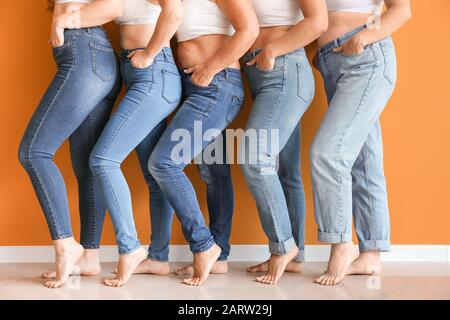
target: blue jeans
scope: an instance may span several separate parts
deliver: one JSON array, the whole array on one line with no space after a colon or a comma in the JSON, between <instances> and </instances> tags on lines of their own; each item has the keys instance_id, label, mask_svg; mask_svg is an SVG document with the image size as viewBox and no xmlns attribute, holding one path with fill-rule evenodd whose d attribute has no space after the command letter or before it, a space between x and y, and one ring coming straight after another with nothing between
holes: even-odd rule
<instances>
[{"instance_id":1,"label":"blue jeans","mask_svg":"<svg viewBox=\"0 0 450 320\"><path fill-rule=\"evenodd\" d=\"M231 168L226 162L226 148L224 143L223 157L222 164L218 163L209 164L203 163L197 165L200 176L206 185L207 191L207 200L209 219L209 227L216 243L222 249L221 254L218 259L220 261L226 261L230 252L230 243L231 229L234 206L234 195L231 176ZM173 210L165 197L161 192L158 185L158 189L152 187L150 192L157 193L158 196L151 196L150 204L151 208L151 243L149 250L148 258L152 260L161 261L165 262L169 260L169 249L173 216ZM222 138L226 139L224 133ZM145 166L147 169L147 162L145 162ZM144 166L144 162L140 164Z\"/></svg>"},{"instance_id":2,"label":"blue jeans","mask_svg":"<svg viewBox=\"0 0 450 320\"><path fill-rule=\"evenodd\" d=\"M189 75L182 73L184 96L184 102L169 125L152 153L148 164L150 172L158 183L174 209L182 225L182 229L193 253L206 251L214 245L215 239L206 225L198 203L194 188L183 170L204 149L215 139L220 136L222 131L236 118L242 106L244 95L240 71L228 68L218 73L208 87L199 87L192 82ZM230 229L231 225L224 220L222 225ZM205 133L210 134L209 139L202 139ZM183 155L181 160L174 156L180 153ZM180 145L184 147L180 152ZM196 137L199 133L202 137Z\"/></svg>"},{"instance_id":3,"label":"blue jeans","mask_svg":"<svg viewBox=\"0 0 450 320\"><path fill-rule=\"evenodd\" d=\"M78 183L81 230L81 243L85 248L92 249L98 248L105 214L105 206L94 183L94 178L88 166L89 154L106 123L121 87L121 82L117 60L105 31L100 27L65 31L65 42L62 46L53 49L53 55L58 68L57 73L35 111L28 125L20 145L19 158L30 178L46 219L53 240L63 239L73 236L71 225L65 182L59 170L53 161L53 157L65 140L69 139L72 163Z\"/></svg>"},{"instance_id":4,"label":"blue jeans","mask_svg":"<svg viewBox=\"0 0 450 320\"><path fill-rule=\"evenodd\" d=\"M245 130L257 130L257 145L255 149L248 143L243 143L240 147L241 152L246 154L246 162L241 166L250 190L257 204L259 214L263 228L269 240L269 250L272 255L283 255L290 251L296 246L301 250L295 260L299 262L304 261L305 195L300 170L300 119L309 106L314 95L314 80L311 68L303 48L277 58L274 69L270 71L262 71L255 65L245 67L254 103ZM260 51L248 53L244 58L244 63L254 58ZM273 134L278 129L278 148L272 144ZM276 165L277 157L279 162L279 170L277 171Z\"/></svg>"},{"instance_id":5,"label":"blue jeans","mask_svg":"<svg viewBox=\"0 0 450 320\"><path fill-rule=\"evenodd\" d=\"M367 46L362 54L354 56L346 56L341 53L334 53L332 49L341 45L365 27L361 27L320 48L315 60L322 74L329 103L329 107L315 138L311 150L311 171L313 184L315 211L315 218L319 228L319 241L331 243L340 243L352 241L352 215L354 219L356 233L359 240L360 251L388 251L390 247L390 232L386 185L383 166L383 150L379 118L393 91L396 80L396 61L394 45L390 37Z\"/></svg>"},{"instance_id":6,"label":"blue jeans","mask_svg":"<svg viewBox=\"0 0 450 320\"><path fill-rule=\"evenodd\" d=\"M121 169L121 164L136 147L142 164L148 160L151 151L164 127L164 122L166 118L177 106L181 98L181 80L170 49L165 47L155 58L153 63L149 68L139 69L133 67L128 56L131 50L123 50L121 54L122 59L121 72L127 88L126 94L111 117L94 148L90 157L90 166L105 200L106 205L111 217L120 254L130 253L140 247L134 222L130 191ZM144 168L144 175L147 179L150 189L156 190L156 195L151 193L156 198L160 197L157 184L153 182L147 170Z\"/></svg>"}]
</instances>

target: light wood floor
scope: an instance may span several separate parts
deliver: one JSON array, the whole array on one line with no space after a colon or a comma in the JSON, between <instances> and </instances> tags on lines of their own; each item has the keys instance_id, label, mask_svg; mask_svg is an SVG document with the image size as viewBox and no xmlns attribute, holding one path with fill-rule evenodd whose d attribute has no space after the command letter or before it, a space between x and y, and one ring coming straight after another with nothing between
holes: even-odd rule
<instances>
[{"instance_id":1,"label":"light wood floor","mask_svg":"<svg viewBox=\"0 0 450 320\"><path fill-rule=\"evenodd\" d=\"M206 284L201 287L189 287L179 283L183 277L174 275L166 276L135 275L126 286L118 289L105 287L101 282L104 277L109 277L114 267L113 263L104 263L102 275L95 277L72 277L66 286L57 290L45 288L42 284L43 280L38 277L41 273L50 269L52 264L0 264L0 299L171 299L259 299L263 300L268 299L450 299L450 265L443 263L384 263L384 276L354 276L348 277L339 285L335 287L324 287L313 283L314 276L323 272L325 263L307 263L303 274L285 274L277 286L269 286L253 282L254 276L245 272L245 268L250 263L230 263L230 272L226 275L211 275ZM178 263L173 263L173 268L181 265Z\"/></svg>"}]
</instances>

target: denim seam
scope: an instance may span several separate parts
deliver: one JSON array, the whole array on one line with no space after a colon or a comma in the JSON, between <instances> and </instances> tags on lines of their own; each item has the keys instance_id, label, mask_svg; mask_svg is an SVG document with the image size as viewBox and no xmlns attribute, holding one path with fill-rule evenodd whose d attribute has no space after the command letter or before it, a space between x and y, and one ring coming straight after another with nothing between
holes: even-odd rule
<instances>
[{"instance_id":1,"label":"denim seam","mask_svg":"<svg viewBox=\"0 0 450 320\"><path fill-rule=\"evenodd\" d=\"M276 222L280 222L276 219L276 215L274 213L274 199L273 194L268 186L268 184L263 182L263 190L267 200L268 200L269 205L269 209L271 217L274 222L274 230L277 236L277 237L281 234L281 230L278 227L278 223ZM281 106L282 99L284 98L285 90L284 82L285 74L287 70L288 69L284 68L283 83L283 88L280 93L278 97L278 100L276 104L276 110L280 110ZM274 118L272 117L267 117L267 122L266 120L265 126L266 128L271 127L272 122ZM264 182L265 180L264 176L262 176L262 181ZM276 114L276 112L272 112L271 114ZM284 65L286 66L285 62ZM292 233L291 236L292 238Z\"/></svg>"},{"instance_id":2,"label":"denim seam","mask_svg":"<svg viewBox=\"0 0 450 320\"><path fill-rule=\"evenodd\" d=\"M388 81L391 86L394 86L393 80L392 82L387 75L386 76L387 70L388 58L384 48L383 47L382 41L379 41L378 44L380 48L381 52L383 56L384 64L385 64L383 69L383 74L384 78Z\"/></svg>"},{"instance_id":3,"label":"denim seam","mask_svg":"<svg viewBox=\"0 0 450 320\"><path fill-rule=\"evenodd\" d=\"M95 182L90 179L92 181L89 181L91 189L91 194L92 196L90 205L92 210L93 208L96 215L97 211L97 205L95 192ZM93 122L92 117L93 116L89 115L89 139L90 145L94 145L93 132ZM92 241L92 240L94 236L91 232L89 234L89 242L91 243L95 241ZM91 221L92 225L89 225L90 230L89 231L92 231L92 226L94 225L95 227L95 222Z\"/></svg>"},{"instance_id":4,"label":"denim seam","mask_svg":"<svg viewBox=\"0 0 450 320\"><path fill-rule=\"evenodd\" d=\"M373 223L375 210L374 203L373 195L370 191L370 181L368 178L368 166L367 153L365 148L363 148L364 158L364 178L367 190L369 191L368 194L370 201L371 208L370 217L370 238L376 234L374 228L375 228L375 224Z\"/></svg>"},{"instance_id":5,"label":"denim seam","mask_svg":"<svg viewBox=\"0 0 450 320\"><path fill-rule=\"evenodd\" d=\"M170 180L174 181L177 186L177 189L182 191L182 193L186 199L187 198L189 197L187 190L184 187L182 183L179 182L179 179L172 179ZM197 212L195 212L194 208L190 205L190 201L187 202L188 206L189 207L187 207L190 212L194 214L193 215L197 214ZM190 242L191 251L195 252L192 250L192 246Z\"/></svg>"},{"instance_id":6,"label":"denim seam","mask_svg":"<svg viewBox=\"0 0 450 320\"><path fill-rule=\"evenodd\" d=\"M220 225L219 231L219 235L222 231L223 221L223 194L221 193L219 193L220 201L220 211L219 209L220 215L220 220L219 227ZM219 174L219 190L222 190L222 180Z\"/></svg>"},{"instance_id":7,"label":"denim seam","mask_svg":"<svg viewBox=\"0 0 450 320\"><path fill-rule=\"evenodd\" d=\"M155 255L151 254L148 254L147 259L152 261L161 262L167 262L170 260L166 259L161 259Z\"/></svg>"},{"instance_id":8,"label":"denim seam","mask_svg":"<svg viewBox=\"0 0 450 320\"><path fill-rule=\"evenodd\" d=\"M344 220L342 190L342 167L341 160L343 157L342 150L342 146L347 135L349 129L359 113L361 108L366 100L367 95L368 91L371 87L372 82L375 72L375 67L376 66L372 67L372 72L365 89L364 88L364 93L352 118L350 122L347 126L338 145L338 149L337 151L338 157L336 160L338 181L339 183L338 203L340 211L339 218L339 229L342 234L343 220ZM372 53L373 55L373 50Z\"/></svg>"},{"instance_id":9,"label":"denim seam","mask_svg":"<svg viewBox=\"0 0 450 320\"><path fill-rule=\"evenodd\" d=\"M53 241L65 239L71 237L73 237L73 233L68 233L64 234L60 234L56 236L53 236L51 237Z\"/></svg>"},{"instance_id":10,"label":"denim seam","mask_svg":"<svg viewBox=\"0 0 450 320\"><path fill-rule=\"evenodd\" d=\"M123 250L119 248L119 255L129 254L137 250L141 247L141 245L138 240L138 244L131 249L125 250Z\"/></svg>"},{"instance_id":11,"label":"denim seam","mask_svg":"<svg viewBox=\"0 0 450 320\"><path fill-rule=\"evenodd\" d=\"M32 169L36 176L40 186L44 192L45 197L49 207L53 220L53 224L59 234L60 231L60 227L58 223L54 209L49 198L48 193L45 186L42 182L42 180L34 166L31 160L31 151L35 141L38 133L41 128L44 121L47 115L54 105L56 99L65 86L69 78L72 73L75 63L72 63L65 78L64 78L63 82L50 103L49 102L48 107L41 119L33 135L33 138L27 151L27 154L30 167ZM75 61L74 45L71 46L72 52L73 61ZM74 44L74 39L72 36L71 43Z\"/></svg>"},{"instance_id":12,"label":"denim seam","mask_svg":"<svg viewBox=\"0 0 450 320\"><path fill-rule=\"evenodd\" d=\"M161 231L162 223L160 219L159 222L159 223L157 227L157 236L159 240L161 237ZM158 245L157 251L160 252L161 250L161 249ZM158 241L159 243L161 242L159 241Z\"/></svg>"}]
</instances>

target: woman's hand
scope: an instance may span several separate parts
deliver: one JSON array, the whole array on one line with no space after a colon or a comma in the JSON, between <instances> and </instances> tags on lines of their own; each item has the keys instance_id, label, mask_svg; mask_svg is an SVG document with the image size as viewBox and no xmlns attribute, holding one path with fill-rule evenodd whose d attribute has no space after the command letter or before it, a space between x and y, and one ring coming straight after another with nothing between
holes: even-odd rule
<instances>
[{"instance_id":1,"label":"woman's hand","mask_svg":"<svg viewBox=\"0 0 450 320\"><path fill-rule=\"evenodd\" d=\"M267 71L271 71L274 69L275 65L275 61L276 57L273 56L270 52L270 50L263 49L257 56L245 64L249 66L256 65L260 70Z\"/></svg>"},{"instance_id":2,"label":"woman's hand","mask_svg":"<svg viewBox=\"0 0 450 320\"><path fill-rule=\"evenodd\" d=\"M56 22L55 21L52 25L51 30L51 34L49 42L53 48L58 47L63 45L65 40L64 37L64 28L60 28Z\"/></svg>"},{"instance_id":3,"label":"woman's hand","mask_svg":"<svg viewBox=\"0 0 450 320\"><path fill-rule=\"evenodd\" d=\"M54 18L51 29L51 35L49 43L54 47L62 46L64 43L64 29L76 29L80 28L81 22L81 16L80 11L78 7L69 7L66 13L61 14Z\"/></svg>"},{"instance_id":4,"label":"woman's hand","mask_svg":"<svg viewBox=\"0 0 450 320\"><path fill-rule=\"evenodd\" d=\"M146 53L145 50L138 50L131 52L127 57L131 59L131 65L135 68L142 69L150 67L153 63L155 58L151 56Z\"/></svg>"},{"instance_id":5,"label":"woman's hand","mask_svg":"<svg viewBox=\"0 0 450 320\"><path fill-rule=\"evenodd\" d=\"M213 79L217 72L207 64L201 64L184 70L185 73L190 74L191 74L191 81L198 86L203 87L208 87L211 83Z\"/></svg>"},{"instance_id":6,"label":"woman's hand","mask_svg":"<svg viewBox=\"0 0 450 320\"><path fill-rule=\"evenodd\" d=\"M343 53L343 55L350 56L356 56L361 54L364 52L366 44L358 34L356 34L356 35L339 47L332 50L336 53Z\"/></svg>"}]
</instances>

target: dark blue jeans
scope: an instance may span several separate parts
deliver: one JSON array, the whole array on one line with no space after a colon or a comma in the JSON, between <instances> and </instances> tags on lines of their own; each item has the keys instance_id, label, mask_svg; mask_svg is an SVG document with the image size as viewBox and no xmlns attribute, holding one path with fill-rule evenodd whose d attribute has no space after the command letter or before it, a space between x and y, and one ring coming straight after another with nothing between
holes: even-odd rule
<instances>
[{"instance_id":1,"label":"dark blue jeans","mask_svg":"<svg viewBox=\"0 0 450 320\"><path fill-rule=\"evenodd\" d=\"M53 160L55 154L65 140L69 139L73 168L78 182L81 229L81 244L86 248L98 248L105 214L105 206L94 183L94 178L89 168L88 161L89 155L107 121L116 98L120 91L121 85L117 59L106 34L101 27L74 30L65 30L65 44L53 49L54 58L58 67L58 71L31 118L20 145L19 158L30 178L43 211L53 240L62 239L73 236L64 179Z\"/></svg>"},{"instance_id":2,"label":"dark blue jeans","mask_svg":"<svg viewBox=\"0 0 450 320\"><path fill-rule=\"evenodd\" d=\"M184 172L184 168L212 142L237 116L242 106L244 95L240 70L226 69L216 75L209 87L199 87L192 82L189 75L182 73L184 96L184 102L160 139L153 152L148 163L149 171L156 180L172 206L181 222L184 235L188 241L192 252L196 253L205 251L212 247L216 241L220 244L219 240L214 238L210 230L205 224L204 218L199 206L194 188ZM228 239L231 226L231 217L226 218L216 225L218 229L229 228L223 234ZM224 199L215 192L210 192L209 204L218 203ZM214 184L209 185L210 190L222 184L222 180L215 178ZM224 171L224 176L229 176L229 167L218 164ZM227 188L231 188L231 181L227 180ZM207 178L206 170L202 170L203 176ZM205 134L209 135L209 139L205 139ZM177 158L181 154L182 160Z\"/></svg>"},{"instance_id":3,"label":"dark blue jeans","mask_svg":"<svg viewBox=\"0 0 450 320\"><path fill-rule=\"evenodd\" d=\"M216 243L221 247L222 251L218 261L226 261L230 252L230 243L231 229L234 206L234 196L232 183L230 166L226 163L225 143L223 153L224 157L222 163L207 164L203 163L197 165L199 173L207 188L207 200L209 219L209 227ZM147 160L144 165L141 160L142 168L146 175L150 190L151 242L149 249L148 259L159 261L169 261L169 248L171 233L171 229L173 218L173 210L157 184L147 169ZM148 138L153 143L148 143L150 154L153 149L163 130L154 131Z\"/></svg>"}]
</instances>

